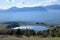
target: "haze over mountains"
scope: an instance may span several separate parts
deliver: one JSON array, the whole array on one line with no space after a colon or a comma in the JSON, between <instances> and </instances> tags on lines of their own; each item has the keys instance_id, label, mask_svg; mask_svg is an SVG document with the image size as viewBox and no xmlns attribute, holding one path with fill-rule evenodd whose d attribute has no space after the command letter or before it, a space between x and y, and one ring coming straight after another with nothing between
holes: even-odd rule
<instances>
[{"instance_id":1,"label":"haze over mountains","mask_svg":"<svg viewBox=\"0 0 60 40\"><path fill-rule=\"evenodd\" d=\"M23 11L45 11L51 9L55 10L53 9L57 10L60 9L60 5L49 5L47 6L42 6L30 7L25 7L21 8L13 7L9 9L5 10L2 10L1 8L0 12L4 11L5 12L12 12L10 11L14 12L15 10L16 12L20 11L18 12Z\"/></svg>"},{"instance_id":2,"label":"haze over mountains","mask_svg":"<svg viewBox=\"0 0 60 40\"><path fill-rule=\"evenodd\" d=\"M60 24L60 5L50 5L48 6L42 6L30 7L21 8L13 7L9 9L5 10L0 10L0 22L4 22L15 21L26 21L31 22L29 21L34 22L42 22L52 24L50 23L55 24Z\"/></svg>"}]
</instances>

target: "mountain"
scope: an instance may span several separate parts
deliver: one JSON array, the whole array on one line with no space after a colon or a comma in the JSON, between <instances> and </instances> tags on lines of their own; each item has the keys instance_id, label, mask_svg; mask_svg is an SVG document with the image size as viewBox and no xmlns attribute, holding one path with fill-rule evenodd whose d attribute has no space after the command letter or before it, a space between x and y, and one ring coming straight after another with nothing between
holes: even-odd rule
<instances>
[{"instance_id":1,"label":"mountain","mask_svg":"<svg viewBox=\"0 0 60 40\"><path fill-rule=\"evenodd\" d=\"M30 11L48 11L49 9L53 9L53 10L57 9L60 10L60 5L51 5L47 6L41 6L31 7L27 7L21 8L13 7L7 10L0 10L0 12L19 12Z\"/></svg>"},{"instance_id":2,"label":"mountain","mask_svg":"<svg viewBox=\"0 0 60 40\"><path fill-rule=\"evenodd\" d=\"M7 10L0 10L0 22L4 22L17 21L24 21L27 22L25 21L32 22L38 22L49 23L53 24L52 23L58 24L56 23L60 24L60 5L50 5L48 6L43 6L31 7L27 7L21 8L13 7Z\"/></svg>"},{"instance_id":3,"label":"mountain","mask_svg":"<svg viewBox=\"0 0 60 40\"><path fill-rule=\"evenodd\" d=\"M21 8L13 7L3 12L21 12L32 11L46 11L46 8L44 7L39 7L41 6L37 7L27 7Z\"/></svg>"},{"instance_id":4,"label":"mountain","mask_svg":"<svg viewBox=\"0 0 60 40\"><path fill-rule=\"evenodd\" d=\"M4 11L5 11L7 10L0 9L0 13Z\"/></svg>"},{"instance_id":5,"label":"mountain","mask_svg":"<svg viewBox=\"0 0 60 40\"><path fill-rule=\"evenodd\" d=\"M56 9L60 10L60 5L48 5L50 6L45 6L49 9L55 9L58 10Z\"/></svg>"}]
</instances>

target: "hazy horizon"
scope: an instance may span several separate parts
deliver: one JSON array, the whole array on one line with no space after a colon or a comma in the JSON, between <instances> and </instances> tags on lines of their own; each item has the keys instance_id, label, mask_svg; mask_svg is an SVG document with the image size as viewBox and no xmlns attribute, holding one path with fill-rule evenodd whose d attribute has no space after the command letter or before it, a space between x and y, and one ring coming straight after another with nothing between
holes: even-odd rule
<instances>
[{"instance_id":1,"label":"hazy horizon","mask_svg":"<svg viewBox=\"0 0 60 40\"><path fill-rule=\"evenodd\" d=\"M17 21L22 21L35 22L41 22L51 24L60 24L60 0L0 0L0 10L1 8L0 13L0 22L4 22ZM14 7L15 7L15 8L14 9ZM24 9L24 7L25 7L25 8ZM41 26L41 28L42 28L42 27ZM35 27L35 29L36 29L36 28ZM38 28L37 27L37 29L38 29Z\"/></svg>"}]
</instances>

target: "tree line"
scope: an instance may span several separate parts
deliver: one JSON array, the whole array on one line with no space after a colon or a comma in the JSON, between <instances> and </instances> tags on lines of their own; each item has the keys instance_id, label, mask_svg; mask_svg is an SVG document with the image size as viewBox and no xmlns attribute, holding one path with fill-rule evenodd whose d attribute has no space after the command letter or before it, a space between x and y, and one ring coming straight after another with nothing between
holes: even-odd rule
<instances>
[{"instance_id":1,"label":"tree line","mask_svg":"<svg viewBox=\"0 0 60 40\"><path fill-rule=\"evenodd\" d=\"M45 37L60 37L60 32L59 28L55 28L52 30L47 29L49 30L45 30L41 31L41 30L36 31L38 30L26 29L16 29L4 28L5 29L0 29L0 35L15 35L16 37L23 36L29 37L32 36Z\"/></svg>"}]
</instances>

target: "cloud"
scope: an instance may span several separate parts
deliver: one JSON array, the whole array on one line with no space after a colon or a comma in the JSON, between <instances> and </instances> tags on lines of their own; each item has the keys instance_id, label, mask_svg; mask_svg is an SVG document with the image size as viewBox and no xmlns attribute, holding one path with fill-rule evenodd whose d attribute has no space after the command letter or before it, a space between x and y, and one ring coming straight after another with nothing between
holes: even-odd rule
<instances>
[{"instance_id":1,"label":"cloud","mask_svg":"<svg viewBox=\"0 0 60 40\"><path fill-rule=\"evenodd\" d=\"M19 8L24 7L31 7L40 6L44 6L56 4L58 1L59 0L44 0L46 1L42 1L37 3L31 3L33 4L29 3L31 4L27 3L26 5L26 2L21 2L16 5L16 7L21 7Z\"/></svg>"},{"instance_id":2,"label":"cloud","mask_svg":"<svg viewBox=\"0 0 60 40\"><path fill-rule=\"evenodd\" d=\"M20 8L25 7L29 7L40 6L44 6L48 5L57 4L58 2L58 0L28 0L30 1L26 0L0 0L0 9L9 9L7 8L14 7L15 6Z\"/></svg>"},{"instance_id":3,"label":"cloud","mask_svg":"<svg viewBox=\"0 0 60 40\"><path fill-rule=\"evenodd\" d=\"M15 2L15 0L5 0L8 2Z\"/></svg>"}]
</instances>

